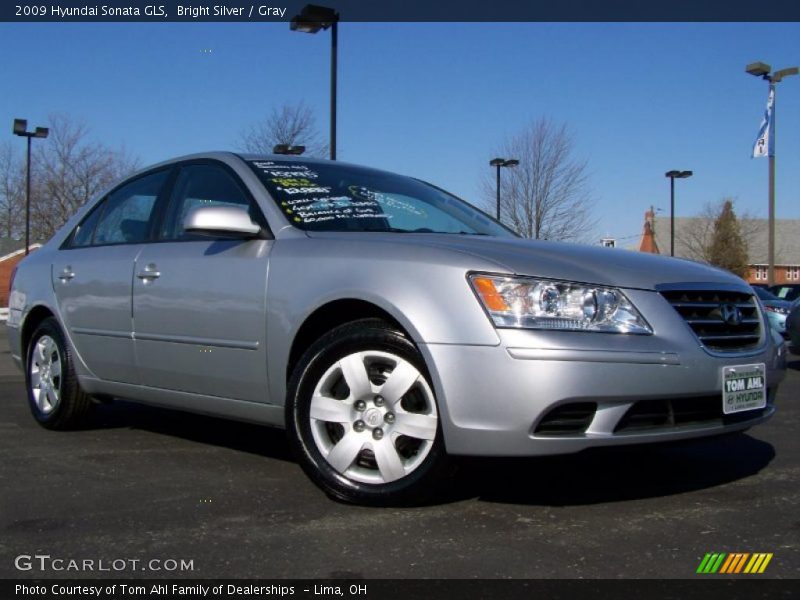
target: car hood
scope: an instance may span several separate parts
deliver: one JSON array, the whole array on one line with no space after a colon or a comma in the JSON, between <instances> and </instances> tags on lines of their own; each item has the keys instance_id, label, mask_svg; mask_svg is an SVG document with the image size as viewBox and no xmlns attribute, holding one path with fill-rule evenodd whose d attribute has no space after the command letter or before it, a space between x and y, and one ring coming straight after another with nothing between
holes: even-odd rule
<instances>
[{"instance_id":1,"label":"car hood","mask_svg":"<svg viewBox=\"0 0 800 600\"><path fill-rule=\"evenodd\" d=\"M787 301L779 299L773 300L762 300L761 301L764 306L767 306L782 309L789 311L793 306L792 302Z\"/></svg>"},{"instance_id":2,"label":"car hood","mask_svg":"<svg viewBox=\"0 0 800 600\"><path fill-rule=\"evenodd\" d=\"M485 262L495 263L497 271L601 285L652 290L663 284L723 284L736 286L744 291L751 291L743 280L728 272L698 262L633 251L560 242L540 241L515 238L500 238L476 235L442 234L342 232L307 232L310 238L331 238L369 243L403 246L428 247L471 255L484 260L476 262L476 270L486 270Z\"/></svg>"}]
</instances>

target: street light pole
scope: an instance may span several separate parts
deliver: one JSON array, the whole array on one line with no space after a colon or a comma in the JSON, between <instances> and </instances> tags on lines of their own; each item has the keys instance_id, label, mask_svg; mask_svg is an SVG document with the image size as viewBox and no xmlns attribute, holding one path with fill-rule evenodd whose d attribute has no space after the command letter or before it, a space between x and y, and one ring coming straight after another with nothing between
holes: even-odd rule
<instances>
[{"instance_id":1,"label":"street light pole","mask_svg":"<svg viewBox=\"0 0 800 600\"><path fill-rule=\"evenodd\" d=\"M29 255L30 239L30 206L31 184L31 136L27 136L27 148L26 171L26 212L25 235L25 255Z\"/></svg>"},{"instance_id":2,"label":"street light pole","mask_svg":"<svg viewBox=\"0 0 800 600\"><path fill-rule=\"evenodd\" d=\"M774 269L775 265L775 155L776 125L776 85L785 77L800 73L799 67L794 67L783 69L770 73L771 66L762 62L755 62L746 66L746 73L762 78L769 83L769 94L772 99L772 107L768 129L770 138L767 146L768 166L768 193L769 197L768 202L768 285L775 285Z\"/></svg>"},{"instance_id":3,"label":"street light pole","mask_svg":"<svg viewBox=\"0 0 800 600\"><path fill-rule=\"evenodd\" d=\"M670 256L674 258L674 201L675 179L674 177L670 177Z\"/></svg>"},{"instance_id":4,"label":"street light pole","mask_svg":"<svg viewBox=\"0 0 800 600\"><path fill-rule=\"evenodd\" d=\"M337 137L336 125L337 123L337 77L338 33L338 15L336 20L332 22L331 29L331 81L330 104L330 160L336 160Z\"/></svg>"},{"instance_id":5,"label":"street light pole","mask_svg":"<svg viewBox=\"0 0 800 600\"><path fill-rule=\"evenodd\" d=\"M665 176L670 179L670 256L674 256L674 227L675 219L674 215L675 211L675 178L687 178L693 175L693 171L684 171L672 170L665 173Z\"/></svg>"},{"instance_id":6,"label":"street light pole","mask_svg":"<svg viewBox=\"0 0 800 600\"><path fill-rule=\"evenodd\" d=\"M309 4L302 9L299 14L293 17L290 23L290 30L314 34L318 33L322 29L331 29L331 53L330 114L330 160L336 160L336 150L337 142L336 137L337 107L337 70L338 48L338 28L339 14L331 8Z\"/></svg>"},{"instance_id":7,"label":"street light pole","mask_svg":"<svg viewBox=\"0 0 800 600\"><path fill-rule=\"evenodd\" d=\"M775 152L768 151L768 281L768 285L771 286L775 284L775 276L774 272L775 262L775 214L776 210L775 191ZM775 82L770 78L769 85L769 90L772 95L771 136L770 145L774 148L776 137L776 113L775 90Z\"/></svg>"},{"instance_id":8,"label":"street light pole","mask_svg":"<svg viewBox=\"0 0 800 600\"><path fill-rule=\"evenodd\" d=\"M514 159L493 158L495 159L490 160L490 166L496 167L496 220L500 222L500 171L501 167L512 167L518 165L520 161Z\"/></svg>"},{"instance_id":9,"label":"street light pole","mask_svg":"<svg viewBox=\"0 0 800 600\"><path fill-rule=\"evenodd\" d=\"M501 164L496 164L496 218L499 222L500 218L500 174Z\"/></svg>"},{"instance_id":10,"label":"street light pole","mask_svg":"<svg viewBox=\"0 0 800 600\"><path fill-rule=\"evenodd\" d=\"M47 137L49 133L49 128L37 127L31 132L27 131L27 120L23 119L15 119L13 123L13 133L18 136L27 138L26 169L26 189L25 254L27 257L30 247L30 208L31 186L31 142L32 138L38 138L43 139Z\"/></svg>"}]
</instances>

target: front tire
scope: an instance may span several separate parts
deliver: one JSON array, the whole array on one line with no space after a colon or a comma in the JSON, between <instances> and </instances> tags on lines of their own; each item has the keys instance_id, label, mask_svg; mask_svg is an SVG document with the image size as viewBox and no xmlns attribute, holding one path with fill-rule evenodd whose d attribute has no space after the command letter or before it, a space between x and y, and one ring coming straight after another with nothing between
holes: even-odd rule
<instances>
[{"instance_id":1,"label":"front tire","mask_svg":"<svg viewBox=\"0 0 800 600\"><path fill-rule=\"evenodd\" d=\"M70 429L83 424L92 404L90 397L81 389L73 368L73 355L55 318L49 317L42 321L34 333L28 345L26 368L26 386L30 409L34 417L43 427L56 430Z\"/></svg>"},{"instance_id":2,"label":"front tire","mask_svg":"<svg viewBox=\"0 0 800 600\"><path fill-rule=\"evenodd\" d=\"M291 445L303 469L314 482L333 498L348 502L371 505L392 505L415 504L428 500L448 473L448 462L443 443L437 403L422 357L407 337L381 320L366 319L339 326L315 342L301 359L290 381L286 420Z\"/></svg>"}]
</instances>

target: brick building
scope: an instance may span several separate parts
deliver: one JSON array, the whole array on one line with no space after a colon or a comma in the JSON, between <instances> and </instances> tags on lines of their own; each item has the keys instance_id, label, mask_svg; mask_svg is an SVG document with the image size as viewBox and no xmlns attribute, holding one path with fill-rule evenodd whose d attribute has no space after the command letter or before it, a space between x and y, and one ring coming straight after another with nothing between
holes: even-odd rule
<instances>
[{"instance_id":1,"label":"brick building","mask_svg":"<svg viewBox=\"0 0 800 600\"><path fill-rule=\"evenodd\" d=\"M776 219L775 240L775 284L800 283L800 219ZM742 219L741 224L743 236L748 244L749 270L746 280L752 284L766 284L768 275L768 223L766 219ZM713 231L713 220L697 217L676 217L675 222L675 243L674 256L679 257L700 260L699 247L707 243ZM646 212L642 235L639 246L640 251L670 255L670 218L661 216L656 217L651 209Z\"/></svg>"},{"instance_id":2,"label":"brick building","mask_svg":"<svg viewBox=\"0 0 800 600\"><path fill-rule=\"evenodd\" d=\"M14 268L25 256L24 241L7 238L0 238L0 309L8 308L8 299L10 279ZM31 244L31 251L41 246L40 243Z\"/></svg>"}]
</instances>

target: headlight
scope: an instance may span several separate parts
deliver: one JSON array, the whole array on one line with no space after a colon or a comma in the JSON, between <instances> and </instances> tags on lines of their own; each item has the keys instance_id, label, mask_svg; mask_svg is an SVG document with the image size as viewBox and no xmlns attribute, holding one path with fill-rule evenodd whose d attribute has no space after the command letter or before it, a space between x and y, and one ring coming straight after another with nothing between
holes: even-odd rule
<instances>
[{"instance_id":1,"label":"headlight","mask_svg":"<svg viewBox=\"0 0 800 600\"><path fill-rule=\"evenodd\" d=\"M473 274L468 278L477 296L497 327L645 334L652 334L652 329L631 302L618 289L561 281L495 275Z\"/></svg>"},{"instance_id":2,"label":"headlight","mask_svg":"<svg viewBox=\"0 0 800 600\"><path fill-rule=\"evenodd\" d=\"M772 306L764 305L765 310L769 312L772 312L783 315L787 315L789 312L789 310L785 308Z\"/></svg>"}]
</instances>

